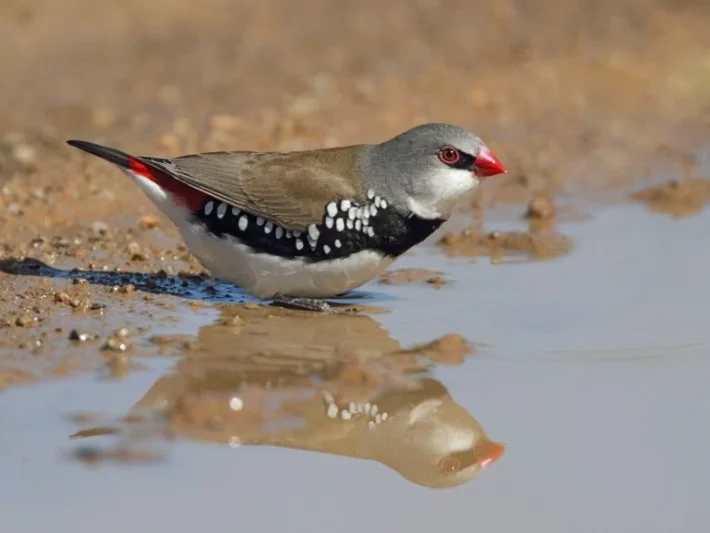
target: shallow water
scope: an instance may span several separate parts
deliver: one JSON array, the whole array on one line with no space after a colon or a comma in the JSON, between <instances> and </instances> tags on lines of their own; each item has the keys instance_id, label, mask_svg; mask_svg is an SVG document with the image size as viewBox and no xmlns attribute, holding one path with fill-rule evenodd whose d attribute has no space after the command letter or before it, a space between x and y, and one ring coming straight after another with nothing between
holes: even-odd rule
<instances>
[{"instance_id":1,"label":"shallow water","mask_svg":"<svg viewBox=\"0 0 710 533\"><path fill-rule=\"evenodd\" d=\"M440 528L494 531L596 532L601 531L700 531L710 520L704 489L708 472L705 455L710 446L710 427L705 419L710 408L707 309L710 287L707 281L709 211L679 222L629 206L597 211L591 220L562 227L575 242L575 250L566 257L544 262L491 264L489 260L448 259L425 248L395 265L443 270L452 282L437 290L425 284L371 285L364 288L389 313L373 315L360 324L365 332L329 330L302 333L308 342L346 335L356 348L399 349L457 332L478 345L476 351L460 366L435 365L428 378L444 386L453 401L468 411L455 416L469 431L479 423L492 440L506 444L506 453L467 484L436 490L412 481L381 462L274 446L228 446L203 438L149 443L164 454L164 460L145 464L104 463L91 467L68 457L71 451L88 442L110 442L111 436L69 440L78 427L67 416L84 410L118 418L126 414L162 377L169 378L178 360L161 356L144 360L149 369L133 372L124 380L108 381L91 374L12 389L3 394L0 415L0 471L5 482L0 484L3 531L118 532L127 529L173 531L244 529L251 531L430 531ZM194 336L219 317L217 309L196 316L185 311L183 324L169 328ZM224 359L209 353L192 361L204 373ZM394 433L386 442L389 452L406 448ZM332 421L332 428L346 427L346 421Z\"/></svg>"}]
</instances>

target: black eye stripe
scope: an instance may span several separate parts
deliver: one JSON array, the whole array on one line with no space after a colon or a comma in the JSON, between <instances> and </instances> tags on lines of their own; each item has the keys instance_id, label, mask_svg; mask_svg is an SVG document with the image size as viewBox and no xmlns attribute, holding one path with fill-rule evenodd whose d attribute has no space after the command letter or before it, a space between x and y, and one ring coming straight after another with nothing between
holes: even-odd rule
<instances>
[{"instance_id":1,"label":"black eye stripe","mask_svg":"<svg viewBox=\"0 0 710 533\"><path fill-rule=\"evenodd\" d=\"M473 170L475 165L476 160L475 157L465 152L459 150L459 158L457 162L449 165L452 168L469 170Z\"/></svg>"}]
</instances>

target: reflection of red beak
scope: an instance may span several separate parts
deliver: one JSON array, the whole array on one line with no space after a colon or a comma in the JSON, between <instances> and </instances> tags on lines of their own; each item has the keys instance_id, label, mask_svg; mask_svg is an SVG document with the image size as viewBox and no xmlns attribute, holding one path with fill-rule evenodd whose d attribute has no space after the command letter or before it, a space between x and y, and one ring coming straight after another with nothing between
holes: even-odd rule
<instances>
[{"instance_id":1,"label":"reflection of red beak","mask_svg":"<svg viewBox=\"0 0 710 533\"><path fill-rule=\"evenodd\" d=\"M502 444L487 439L479 443L475 454L480 458L480 465L482 469L485 468L494 462L502 456L506 450L506 446Z\"/></svg>"},{"instance_id":2,"label":"reflection of red beak","mask_svg":"<svg viewBox=\"0 0 710 533\"><path fill-rule=\"evenodd\" d=\"M488 177L505 173L507 172L504 166L498 159L487 147L480 148L480 150L476 158L473 173L479 177Z\"/></svg>"}]
</instances>

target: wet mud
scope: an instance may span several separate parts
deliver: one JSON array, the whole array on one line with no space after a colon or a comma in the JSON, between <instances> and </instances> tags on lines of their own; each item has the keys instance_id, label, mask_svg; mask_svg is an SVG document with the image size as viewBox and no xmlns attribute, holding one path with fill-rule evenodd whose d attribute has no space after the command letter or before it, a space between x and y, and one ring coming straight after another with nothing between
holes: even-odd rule
<instances>
[{"instance_id":1,"label":"wet mud","mask_svg":"<svg viewBox=\"0 0 710 533\"><path fill-rule=\"evenodd\" d=\"M631 198L646 205L652 211L666 214L676 218L682 218L700 213L710 201L710 180L698 178L689 178L681 180L673 180L665 184L654 186L632 194Z\"/></svg>"}]
</instances>

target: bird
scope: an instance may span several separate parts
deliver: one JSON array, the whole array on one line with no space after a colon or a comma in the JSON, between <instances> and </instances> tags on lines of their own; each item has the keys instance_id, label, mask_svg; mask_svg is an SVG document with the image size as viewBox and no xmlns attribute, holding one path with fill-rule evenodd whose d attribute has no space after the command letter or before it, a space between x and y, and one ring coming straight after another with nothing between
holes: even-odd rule
<instances>
[{"instance_id":1,"label":"bird","mask_svg":"<svg viewBox=\"0 0 710 533\"><path fill-rule=\"evenodd\" d=\"M506 168L479 136L461 127L444 123L423 123L377 143L359 144L287 152L238 150L193 153L172 158L130 155L117 149L82 140L66 140L69 145L116 165L137 184L158 209L176 226L188 250L213 277L236 285L255 298L281 306L327 312L334 310L326 300L342 297L384 272L398 257L427 238L451 217L458 205L489 177L507 173Z\"/></svg>"}]
</instances>

